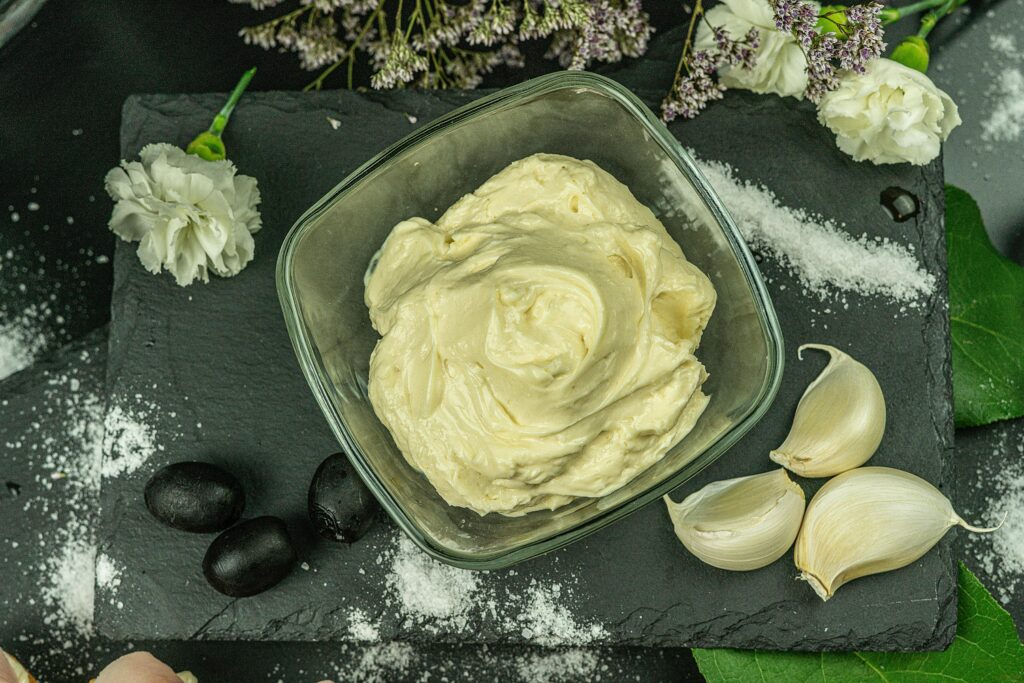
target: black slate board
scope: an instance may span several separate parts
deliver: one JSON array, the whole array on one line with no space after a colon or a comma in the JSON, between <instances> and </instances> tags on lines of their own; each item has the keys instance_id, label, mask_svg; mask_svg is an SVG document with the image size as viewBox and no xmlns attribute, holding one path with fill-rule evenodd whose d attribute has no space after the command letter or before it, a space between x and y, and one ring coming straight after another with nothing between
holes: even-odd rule
<instances>
[{"instance_id":1,"label":"black slate board","mask_svg":"<svg viewBox=\"0 0 1024 683\"><path fill-rule=\"evenodd\" d=\"M274 256L284 234L301 211L369 156L412 129L411 115L422 123L469 100L461 93L341 93L249 95L234 116L227 142L231 159L261 182L265 229L257 236L257 259L238 277L180 290L169 277L145 274L128 245L118 246L109 365L110 401L130 405L140 396L159 405L155 426L163 447L144 468L104 482L101 549L128 567L134 579L119 595L123 610L98 604L100 628L117 637L297 640L346 639L353 609L375 615L381 638L436 641L516 642L526 638L522 628L510 628L481 605L460 628L402 618L386 586L387 563L378 560L395 542L395 530L386 522L349 549L312 543L304 522L305 489L318 461L336 447L295 363L276 302L273 281ZM946 478L952 436L942 222L942 174L939 162L924 168L857 165L837 151L807 105L734 93L695 121L672 126L674 133L705 157L729 161L741 176L771 185L783 202L843 218L854 234L883 235L914 247L925 266L939 278L938 294L919 308L902 312L892 303L846 295L850 310L803 296L792 278L771 262L763 265L788 343L786 377L774 407L748 437L703 474L674 494L677 499L711 480L768 470L767 450L782 441L799 394L825 363L820 357L796 362L795 345L806 340L833 343L848 349L876 371L888 398L890 428L874 463L903 467L941 485ZM736 575L701 565L678 546L661 504L655 504L567 549L480 579L508 611L521 610L531 581L563 584L574 621L604 626L607 642L650 645L691 645L802 649L940 649L950 641L955 629L955 577L949 539L907 570L856 581L825 605L797 581L788 557L761 571ZM210 538L164 530L149 518L141 502L141 489L151 470L167 462L198 457L219 461L241 475L252 500L247 514L278 514L292 522L311 571L297 571L275 590L243 601L223 598L205 586L198 565ZM130 98L123 113L122 154L132 158L147 141L187 142L220 103L220 96L150 96ZM892 223L877 204L879 191L891 185L902 185L923 199L920 217L904 224ZM809 495L819 482L804 482ZM342 122L336 131L326 118Z\"/></svg>"}]
</instances>

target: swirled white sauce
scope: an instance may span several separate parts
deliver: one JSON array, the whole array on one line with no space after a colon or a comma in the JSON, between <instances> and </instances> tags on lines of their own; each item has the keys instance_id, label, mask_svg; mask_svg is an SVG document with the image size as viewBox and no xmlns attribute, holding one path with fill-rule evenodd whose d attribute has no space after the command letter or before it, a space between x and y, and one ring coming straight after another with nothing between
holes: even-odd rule
<instances>
[{"instance_id":1,"label":"swirled white sauce","mask_svg":"<svg viewBox=\"0 0 1024 683\"><path fill-rule=\"evenodd\" d=\"M513 516L539 509L554 509L582 496L601 496L619 488L656 462L689 432L709 401L700 388L708 375L694 354L717 299L710 280L688 260L652 212L633 197L628 188L594 163L563 156L540 154L516 161L450 207L435 224L420 217L403 221L393 228L367 281L365 300L380 339L370 361L369 398L408 462L423 473L448 504Z\"/></svg>"}]
</instances>

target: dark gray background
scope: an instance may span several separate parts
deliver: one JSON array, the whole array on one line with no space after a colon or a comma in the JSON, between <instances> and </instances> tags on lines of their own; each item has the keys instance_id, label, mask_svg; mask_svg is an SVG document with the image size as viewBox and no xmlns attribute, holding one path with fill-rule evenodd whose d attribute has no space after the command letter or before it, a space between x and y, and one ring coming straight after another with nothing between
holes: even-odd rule
<instances>
[{"instance_id":1,"label":"dark gray background","mask_svg":"<svg viewBox=\"0 0 1024 683\"><path fill-rule=\"evenodd\" d=\"M108 0L87 3L51 0L30 26L0 51L0 252L12 251L0 278L2 321L31 303L48 300L61 317L47 321L54 334L53 349L107 321L111 267L92 258L112 253L113 239L103 229L110 210L101 188L101 177L117 160L117 134L121 101L133 92L183 92L224 90L252 63L261 68L253 90L299 88L309 77L295 68L292 58L242 46L234 34L237 28L252 21L252 12L220 1L176 2ZM1018 2L970 4L971 11L943 23L934 35L932 78L957 99L965 122L945 147L946 178L978 197L995 243L1020 262L1024 257L1020 184L1024 174L1024 159L1020 142L987 146L980 138L980 123L991 107L995 74L1006 58L990 49L989 34L1019 32L1024 25L1024 10ZM336 646L185 644L159 643L158 652L212 680L314 680L339 661L357 659L361 653ZM1024 424L1017 422L957 433L959 504L968 514L986 510L979 491L1024 440ZM37 609L20 605L19 596L32 594L39 577L4 573L0 585L0 603L18 602L0 621L0 641L24 655L48 650L31 639L48 635ZM628 672L646 680L687 680L697 675L687 652L635 650L602 653L602 661L613 664L611 671ZM430 648L416 654L413 671L432 670L456 680L503 674L479 668L478 652L464 648ZM127 646L98 641L90 651L73 651L47 661L38 671L48 680L82 680L74 666L105 660ZM647 1L661 29L677 23L677 3ZM0 453L6 472L23 473L13 452L4 448ZM40 370L29 370L15 381L26 387L40 381ZM1020 623L1024 614L1024 603L1019 594L1007 605ZM967 561L990 586L996 580L968 556ZM7 221L7 205L17 207L23 220L15 225ZM499 86L521 76L500 74L488 83ZM23 208L31 200L42 204L39 213L29 214ZM0 388L5 398L16 383L13 379ZM27 632L29 642L9 642ZM0 501L0 520L9 519Z\"/></svg>"}]
</instances>

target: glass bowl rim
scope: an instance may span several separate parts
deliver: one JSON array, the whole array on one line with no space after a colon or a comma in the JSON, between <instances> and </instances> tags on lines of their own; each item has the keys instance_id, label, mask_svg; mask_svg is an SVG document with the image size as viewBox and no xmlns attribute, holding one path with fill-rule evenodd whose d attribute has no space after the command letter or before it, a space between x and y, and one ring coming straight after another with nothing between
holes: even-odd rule
<instances>
[{"instance_id":1,"label":"glass bowl rim","mask_svg":"<svg viewBox=\"0 0 1024 683\"><path fill-rule=\"evenodd\" d=\"M504 568L562 547L602 529L672 491L723 455L762 418L778 393L784 366L784 344L781 328L759 268L735 224L706 179L682 145L640 99L621 84L598 74L579 71L563 71L541 76L478 98L424 125L384 149L354 170L308 209L293 223L280 248L276 270L276 286L290 340L304 375L330 427L357 472L401 530L428 555L447 564L466 569L492 570ZM404 152L423 143L457 123L474 118L524 98L572 88L593 90L618 102L643 126L683 175L687 177L725 235L756 301L755 308L768 345L767 376L750 409L725 433L675 473L617 505L547 537L490 555L461 553L434 545L402 508L366 460L329 396L330 383L301 313L298 293L293 287L293 258L296 247L313 225L313 221L374 172Z\"/></svg>"}]
</instances>

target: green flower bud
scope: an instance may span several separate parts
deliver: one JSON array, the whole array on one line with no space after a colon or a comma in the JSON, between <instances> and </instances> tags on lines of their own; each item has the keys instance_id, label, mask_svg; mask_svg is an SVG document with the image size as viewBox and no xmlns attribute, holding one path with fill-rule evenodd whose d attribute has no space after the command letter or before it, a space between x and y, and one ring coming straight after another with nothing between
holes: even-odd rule
<instances>
[{"instance_id":1,"label":"green flower bud","mask_svg":"<svg viewBox=\"0 0 1024 683\"><path fill-rule=\"evenodd\" d=\"M245 72L233 90L227 102L215 116L208 130L201 133L186 146L186 152L211 161L226 159L226 150L221 136L234 109L255 73L256 68L254 67Z\"/></svg>"},{"instance_id":2,"label":"green flower bud","mask_svg":"<svg viewBox=\"0 0 1024 683\"><path fill-rule=\"evenodd\" d=\"M846 6L842 5L827 5L821 7L819 11L819 18L816 26L822 34L832 33L844 37L839 27L847 25Z\"/></svg>"},{"instance_id":3,"label":"green flower bud","mask_svg":"<svg viewBox=\"0 0 1024 683\"><path fill-rule=\"evenodd\" d=\"M929 44L925 39L918 36L911 36L906 38L898 44L891 54L891 59L908 67L926 73L929 64L930 50Z\"/></svg>"},{"instance_id":4,"label":"green flower bud","mask_svg":"<svg viewBox=\"0 0 1024 683\"><path fill-rule=\"evenodd\" d=\"M220 136L208 131L204 131L188 144L186 148L187 153L196 155L207 160L222 160L226 158L226 149Z\"/></svg>"}]
</instances>

